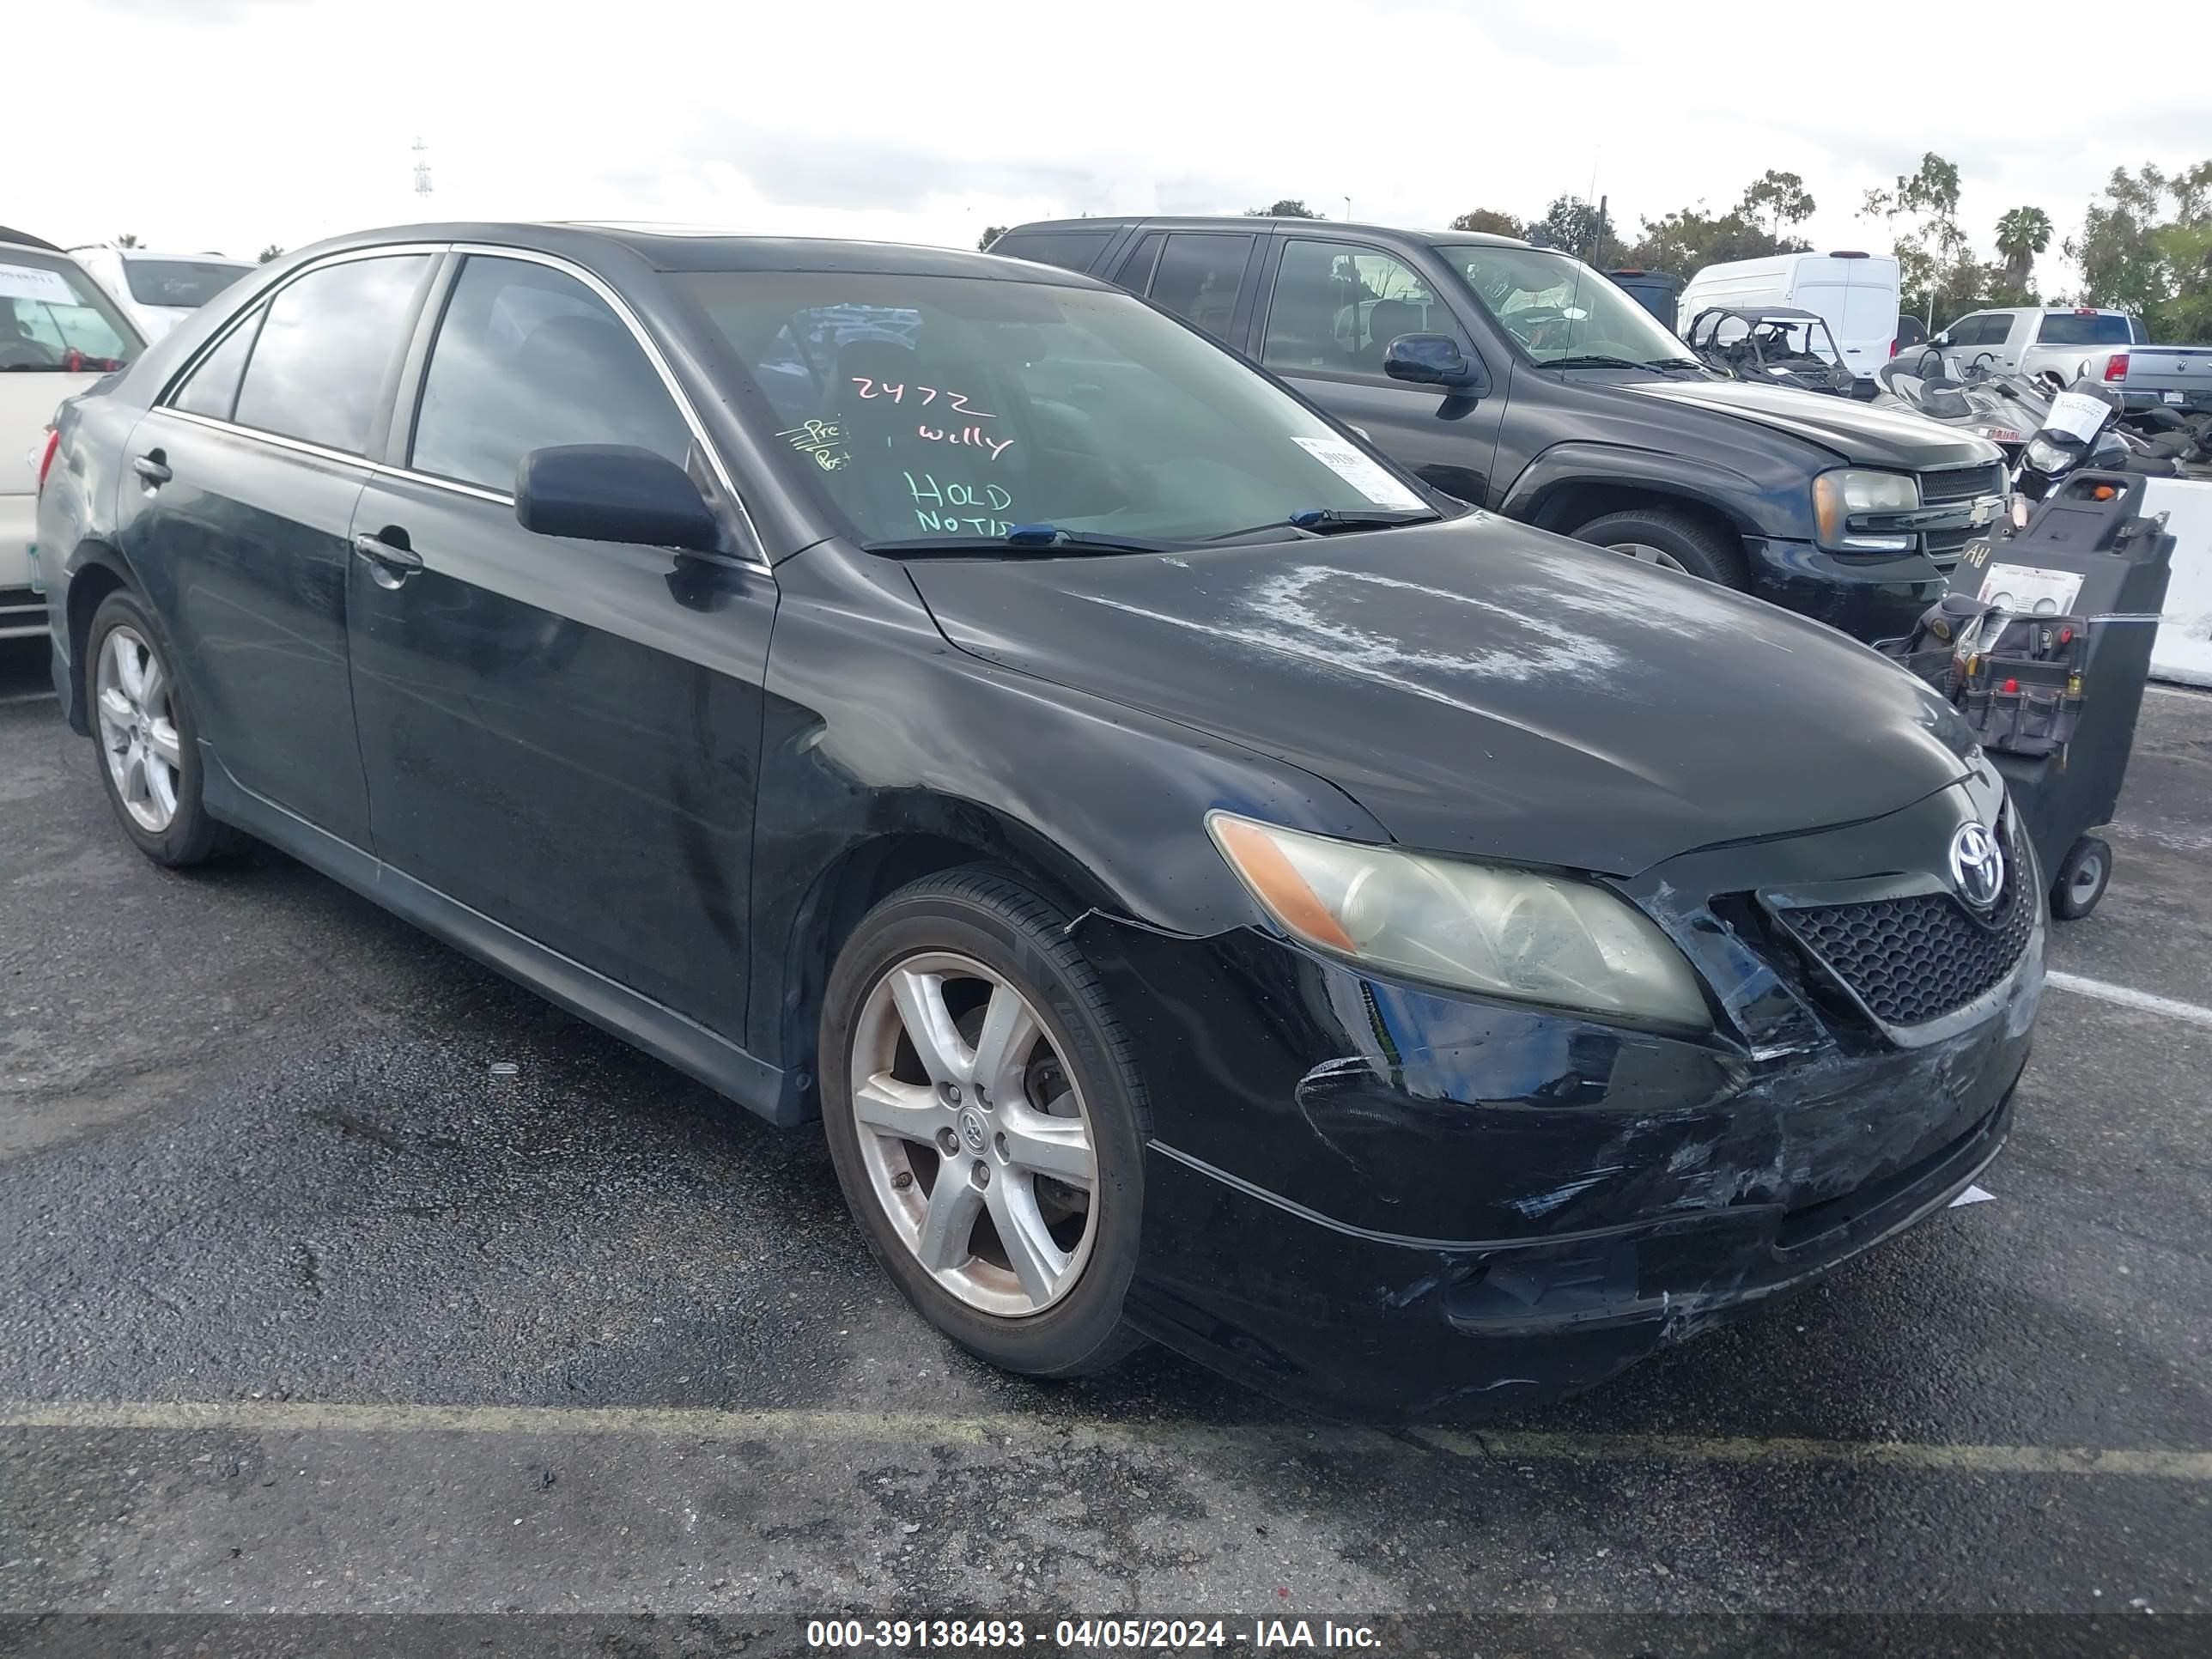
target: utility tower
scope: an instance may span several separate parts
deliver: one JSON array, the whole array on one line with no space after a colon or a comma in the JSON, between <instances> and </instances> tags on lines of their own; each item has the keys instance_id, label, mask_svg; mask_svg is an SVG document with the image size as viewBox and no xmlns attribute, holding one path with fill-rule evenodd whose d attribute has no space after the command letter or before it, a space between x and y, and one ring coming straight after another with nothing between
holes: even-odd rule
<instances>
[{"instance_id":1,"label":"utility tower","mask_svg":"<svg viewBox=\"0 0 2212 1659\"><path fill-rule=\"evenodd\" d=\"M428 198L433 191L430 167L427 159L428 147L419 134L410 149L416 158L413 169L413 191L420 198Z\"/></svg>"}]
</instances>

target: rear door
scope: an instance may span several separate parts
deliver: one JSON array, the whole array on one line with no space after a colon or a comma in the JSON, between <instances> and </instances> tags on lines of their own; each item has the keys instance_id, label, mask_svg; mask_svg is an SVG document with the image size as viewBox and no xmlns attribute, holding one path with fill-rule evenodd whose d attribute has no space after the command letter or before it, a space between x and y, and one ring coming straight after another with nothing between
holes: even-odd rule
<instances>
[{"instance_id":1,"label":"rear door","mask_svg":"<svg viewBox=\"0 0 2212 1659\"><path fill-rule=\"evenodd\" d=\"M1258 254L1262 239L1255 233L1171 230L1146 232L1119 262L1114 280L1227 343L1241 348L1249 329L1254 291L1246 278Z\"/></svg>"},{"instance_id":2,"label":"rear door","mask_svg":"<svg viewBox=\"0 0 2212 1659\"><path fill-rule=\"evenodd\" d=\"M215 340L133 431L118 512L123 554L166 622L196 697L202 739L237 785L346 842L366 848L369 824L348 667L346 602L353 511L385 431L392 384L437 258L433 250L353 254L305 269Z\"/></svg>"},{"instance_id":3,"label":"rear door","mask_svg":"<svg viewBox=\"0 0 2212 1659\"><path fill-rule=\"evenodd\" d=\"M744 1036L750 842L763 673L776 587L764 563L739 567L648 548L544 537L522 528L511 505L518 463L532 448L614 442L645 447L686 466L714 497L721 487L661 368L630 320L576 271L514 252L467 252L430 336L416 346L384 470L359 496L350 571L352 679L378 858L471 909L737 1041Z\"/></svg>"},{"instance_id":4,"label":"rear door","mask_svg":"<svg viewBox=\"0 0 2212 1659\"><path fill-rule=\"evenodd\" d=\"M1364 431L1376 446L1437 490L1478 506L1488 506L1498 427L1506 402L1505 364L1486 364L1493 390L1479 400L1441 388L1391 380L1382 369L1389 340L1407 333L1441 333L1454 337L1471 360L1482 361L1471 335L1443 296L1443 288L1403 257L1370 244L1291 231L1282 235L1263 275L1264 293L1256 322L1260 362L1339 419Z\"/></svg>"}]
</instances>

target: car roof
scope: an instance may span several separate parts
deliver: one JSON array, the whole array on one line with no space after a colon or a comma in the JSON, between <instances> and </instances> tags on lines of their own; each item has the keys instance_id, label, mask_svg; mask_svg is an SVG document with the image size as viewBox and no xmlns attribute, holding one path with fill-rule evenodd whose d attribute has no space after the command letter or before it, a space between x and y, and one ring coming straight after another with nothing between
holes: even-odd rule
<instances>
[{"instance_id":1,"label":"car roof","mask_svg":"<svg viewBox=\"0 0 2212 1659\"><path fill-rule=\"evenodd\" d=\"M481 242L591 262L593 254L620 248L663 272L852 272L924 276L963 276L1111 290L1110 285L1079 274L965 250L869 241L741 234L711 228L583 222L459 222L398 226L352 234L295 252L294 260L320 253L391 243Z\"/></svg>"},{"instance_id":2,"label":"car roof","mask_svg":"<svg viewBox=\"0 0 2212 1659\"><path fill-rule=\"evenodd\" d=\"M1525 240L1480 232L1418 229L1358 222L1273 216L1217 215L1213 216L1125 216L1032 222L1012 227L1006 234L1024 232L1114 231L1138 224L1147 229L1295 228L1323 234L1347 233L1372 237L1392 237L1435 245L1491 245L1506 247L1534 247ZM1541 249L1546 252L1565 254L1564 249Z\"/></svg>"}]
</instances>

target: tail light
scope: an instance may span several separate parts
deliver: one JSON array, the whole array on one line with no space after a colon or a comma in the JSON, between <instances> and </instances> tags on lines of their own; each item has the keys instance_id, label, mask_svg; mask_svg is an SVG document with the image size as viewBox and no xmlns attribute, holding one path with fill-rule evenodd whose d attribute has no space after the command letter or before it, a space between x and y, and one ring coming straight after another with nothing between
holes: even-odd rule
<instances>
[{"instance_id":1,"label":"tail light","mask_svg":"<svg viewBox=\"0 0 2212 1659\"><path fill-rule=\"evenodd\" d=\"M58 428L50 424L46 428L45 442L35 468L37 492L43 494L43 488L58 452L59 436Z\"/></svg>"},{"instance_id":2,"label":"tail light","mask_svg":"<svg viewBox=\"0 0 2212 1659\"><path fill-rule=\"evenodd\" d=\"M1893 358L1898 355L1899 344L1898 341L1893 338L1889 346L1889 356Z\"/></svg>"},{"instance_id":3,"label":"tail light","mask_svg":"<svg viewBox=\"0 0 2212 1659\"><path fill-rule=\"evenodd\" d=\"M2106 382L2123 381L2128 374L2129 355L2122 351L2112 355L2108 360L2104 371L2103 379Z\"/></svg>"}]
</instances>

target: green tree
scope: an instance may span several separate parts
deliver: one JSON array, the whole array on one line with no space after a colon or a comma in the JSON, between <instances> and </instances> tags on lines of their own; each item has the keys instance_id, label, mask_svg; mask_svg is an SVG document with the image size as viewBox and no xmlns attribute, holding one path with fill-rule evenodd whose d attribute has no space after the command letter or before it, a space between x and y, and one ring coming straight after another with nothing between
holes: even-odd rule
<instances>
[{"instance_id":1,"label":"green tree","mask_svg":"<svg viewBox=\"0 0 2212 1659\"><path fill-rule=\"evenodd\" d=\"M2021 205L2005 212L1996 225L1996 248L2003 261L2003 273L2006 287L2023 292L2027 290L2035 257L2046 250L2054 233L2051 220L2040 208Z\"/></svg>"},{"instance_id":2,"label":"green tree","mask_svg":"<svg viewBox=\"0 0 2212 1659\"><path fill-rule=\"evenodd\" d=\"M2082 270L2080 303L2124 309L2141 316L2154 338L2177 343L2212 342L2212 159L2171 175L2148 163L2131 173L2116 167L2100 199L2089 204L2081 233L2063 246Z\"/></svg>"},{"instance_id":3,"label":"green tree","mask_svg":"<svg viewBox=\"0 0 2212 1659\"><path fill-rule=\"evenodd\" d=\"M120 248L134 248L139 246L140 238L135 234L127 233L120 234L115 239L116 246Z\"/></svg>"},{"instance_id":4,"label":"green tree","mask_svg":"<svg viewBox=\"0 0 2212 1659\"><path fill-rule=\"evenodd\" d=\"M258 257L258 263L265 264L282 257L285 252L284 248L274 243L265 246Z\"/></svg>"},{"instance_id":5,"label":"green tree","mask_svg":"<svg viewBox=\"0 0 2212 1659\"><path fill-rule=\"evenodd\" d=\"M1893 251L1900 264L1901 301L1905 309L1933 318L1938 310L1948 310L1960 294L1980 286L1980 269L1972 259L1970 242L1958 222L1960 176L1957 166L1931 151L1924 153L1915 173L1898 175L1892 188L1869 190L1864 197L1864 212L1904 226L1894 233Z\"/></svg>"},{"instance_id":6,"label":"green tree","mask_svg":"<svg viewBox=\"0 0 2212 1659\"><path fill-rule=\"evenodd\" d=\"M1746 187L1737 204L1723 212L1710 211L1702 203L1674 210L1656 219L1644 218L1639 238L1621 250L1620 263L1690 276L1706 265L1807 250L1810 244L1785 232L1814 212L1815 205L1797 174L1770 169Z\"/></svg>"},{"instance_id":7,"label":"green tree","mask_svg":"<svg viewBox=\"0 0 2212 1659\"><path fill-rule=\"evenodd\" d=\"M1781 240L1784 227L1801 223L1816 210L1816 203L1806 191L1801 175L1771 168L1747 186L1735 212L1769 236Z\"/></svg>"},{"instance_id":8,"label":"green tree","mask_svg":"<svg viewBox=\"0 0 2212 1659\"><path fill-rule=\"evenodd\" d=\"M988 227L979 238L977 244L977 251L987 252L1011 228L995 225Z\"/></svg>"},{"instance_id":9,"label":"green tree","mask_svg":"<svg viewBox=\"0 0 2212 1659\"><path fill-rule=\"evenodd\" d=\"M1574 195L1562 195L1553 201L1543 217L1529 223L1526 231L1532 240L1540 238L1547 245L1581 257L1586 252L1595 252L1600 229L1600 216L1597 207Z\"/></svg>"},{"instance_id":10,"label":"green tree","mask_svg":"<svg viewBox=\"0 0 2212 1659\"><path fill-rule=\"evenodd\" d=\"M1458 216L1450 221L1449 228L1456 231L1482 233L1518 238L1523 236L1525 228L1521 221L1510 214L1489 209L1478 209Z\"/></svg>"},{"instance_id":11,"label":"green tree","mask_svg":"<svg viewBox=\"0 0 2212 1659\"><path fill-rule=\"evenodd\" d=\"M1264 208L1257 208L1246 210L1246 216L1269 216L1319 220L1327 216L1310 210L1302 199L1282 198Z\"/></svg>"}]
</instances>

